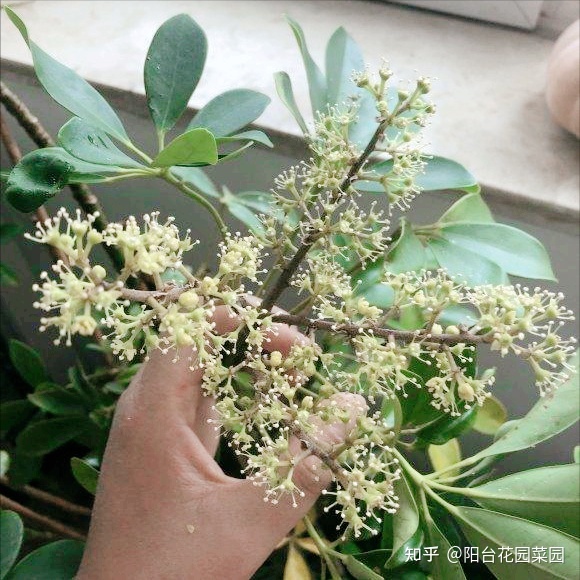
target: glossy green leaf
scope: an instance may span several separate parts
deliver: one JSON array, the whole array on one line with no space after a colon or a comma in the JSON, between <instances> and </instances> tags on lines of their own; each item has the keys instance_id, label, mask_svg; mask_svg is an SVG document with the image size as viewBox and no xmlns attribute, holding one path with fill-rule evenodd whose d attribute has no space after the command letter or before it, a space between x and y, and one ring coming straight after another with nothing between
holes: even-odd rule
<instances>
[{"instance_id":1,"label":"glossy green leaf","mask_svg":"<svg viewBox=\"0 0 580 580\"><path fill-rule=\"evenodd\" d=\"M24 531L24 527L21 519L19 515L12 511L2 510L0 513L0 580L4 579L12 567L15 562L21 547Z\"/></svg>"},{"instance_id":2,"label":"glossy green leaf","mask_svg":"<svg viewBox=\"0 0 580 580\"><path fill-rule=\"evenodd\" d=\"M427 156L422 159L426 162L425 172L416 177L416 184L424 191L461 190L468 192L478 192L480 188L475 179L463 166L456 162L443 157L433 156ZM359 181L356 186L357 190L373 193L383 193L385 189L377 182ZM381 174L386 174L392 171L393 165L392 160L388 160L380 162L369 168Z\"/></svg>"},{"instance_id":3,"label":"glossy green leaf","mask_svg":"<svg viewBox=\"0 0 580 580\"><path fill-rule=\"evenodd\" d=\"M0 285L13 286L18 285L18 277L16 271L6 264L0 262Z\"/></svg>"},{"instance_id":4,"label":"glossy green leaf","mask_svg":"<svg viewBox=\"0 0 580 580\"><path fill-rule=\"evenodd\" d=\"M477 407L473 406L456 417L442 416L417 432L418 444L425 444L430 443L436 445L442 445L451 439L455 438L471 428L473 426L477 413Z\"/></svg>"},{"instance_id":5,"label":"glossy green leaf","mask_svg":"<svg viewBox=\"0 0 580 580\"><path fill-rule=\"evenodd\" d=\"M179 14L164 22L155 34L148 51L144 68L144 82L148 108L158 132L163 134L173 127L187 107L188 102L202 75L207 53L207 40L203 31L188 14Z\"/></svg>"},{"instance_id":6,"label":"glossy green leaf","mask_svg":"<svg viewBox=\"0 0 580 580\"><path fill-rule=\"evenodd\" d=\"M177 165L182 165L206 164L215 165L218 161L218 157L216 141L213 134L205 128L195 128L188 131L177 137L162 150L152 162L152 167L169 167Z\"/></svg>"},{"instance_id":7,"label":"glossy green leaf","mask_svg":"<svg viewBox=\"0 0 580 580\"><path fill-rule=\"evenodd\" d=\"M489 435L494 435L502 425L506 422L508 415L507 410L503 404L496 398L492 396L485 399L483 406L478 408L477 416L473 426L474 430Z\"/></svg>"},{"instance_id":8,"label":"glossy green leaf","mask_svg":"<svg viewBox=\"0 0 580 580\"><path fill-rule=\"evenodd\" d=\"M5 433L11 429L20 425L26 421L35 412L35 408L27 399L19 399L2 402L0 405L0 433Z\"/></svg>"},{"instance_id":9,"label":"glossy green leaf","mask_svg":"<svg viewBox=\"0 0 580 580\"><path fill-rule=\"evenodd\" d=\"M10 360L22 378L30 385L34 387L48 380L48 375L40 354L36 350L20 341L11 338L9 345Z\"/></svg>"},{"instance_id":10,"label":"glossy green leaf","mask_svg":"<svg viewBox=\"0 0 580 580\"><path fill-rule=\"evenodd\" d=\"M553 578L562 578L571 579L577 577L578 543L573 537L548 527L523 519L483 509L467 507L456 507L453 512L470 543L482 549L488 547L494 550L497 554L502 546L513 548L521 547L545 549L546 559L537 561L530 557L530 562L506 562L496 556L494 562L486 564L499 580L547 580ZM548 547L564 548L564 563L548 562Z\"/></svg>"},{"instance_id":11,"label":"glossy green leaf","mask_svg":"<svg viewBox=\"0 0 580 580\"><path fill-rule=\"evenodd\" d=\"M264 132L257 130L250 130L240 133L239 133L225 137L220 137L216 139L218 145L224 143L242 141L250 141L264 145L272 149L273 144L269 138Z\"/></svg>"},{"instance_id":12,"label":"glossy green leaf","mask_svg":"<svg viewBox=\"0 0 580 580\"><path fill-rule=\"evenodd\" d=\"M383 576L375 572L370 568L361 562L353 555L347 555L343 561L346 568L351 575L358 580L382 580Z\"/></svg>"},{"instance_id":13,"label":"glossy green leaf","mask_svg":"<svg viewBox=\"0 0 580 580\"><path fill-rule=\"evenodd\" d=\"M446 239L438 238L433 238L428 241L427 246L433 253L440 267L446 269L449 275L472 286L491 284L504 285L508 280L505 272L499 265L482 255L473 252L459 245L454 244Z\"/></svg>"},{"instance_id":14,"label":"glossy green leaf","mask_svg":"<svg viewBox=\"0 0 580 580\"><path fill-rule=\"evenodd\" d=\"M298 124L304 135L308 134L308 129L305 121L296 103L290 77L286 72L281 71L274 74L275 85L277 93L280 99L292 115Z\"/></svg>"},{"instance_id":15,"label":"glossy green leaf","mask_svg":"<svg viewBox=\"0 0 580 580\"><path fill-rule=\"evenodd\" d=\"M92 163L126 168L143 169L145 167L121 151L112 141L104 131L91 125L82 119L75 117L62 126L58 134L58 144L75 158Z\"/></svg>"},{"instance_id":16,"label":"glossy green leaf","mask_svg":"<svg viewBox=\"0 0 580 580\"><path fill-rule=\"evenodd\" d=\"M577 535L579 530L578 517L580 510L580 468L575 464L539 468L513 474L470 488L468 495L481 506L488 509L521 517L558 529L572 535Z\"/></svg>"},{"instance_id":17,"label":"glossy green leaf","mask_svg":"<svg viewBox=\"0 0 580 580\"><path fill-rule=\"evenodd\" d=\"M438 556L433 558L431 573L432 580L467 580L460 563L450 561L447 556L448 552L452 546L445 536L432 519L428 524L429 545L434 546L438 548Z\"/></svg>"},{"instance_id":18,"label":"glossy green leaf","mask_svg":"<svg viewBox=\"0 0 580 580\"><path fill-rule=\"evenodd\" d=\"M579 415L579 402L578 398L579 382L579 376L577 371L551 395L540 399L529 412L501 437L496 440L491 446L483 450L476 455L477 459L493 455L513 452L534 446L556 435L577 422ZM578 370L579 362L578 351L569 363Z\"/></svg>"},{"instance_id":19,"label":"glossy green leaf","mask_svg":"<svg viewBox=\"0 0 580 580\"><path fill-rule=\"evenodd\" d=\"M7 183L6 196L9 202L18 210L24 212L32 212L70 183L95 182L103 179L102 173L115 173L123 170L117 166L94 164L75 158L62 148L58 147L50 147L33 151L24 156L11 172Z\"/></svg>"},{"instance_id":20,"label":"glossy green leaf","mask_svg":"<svg viewBox=\"0 0 580 580\"><path fill-rule=\"evenodd\" d=\"M399 499L399 507L397 511L393 516L393 537L392 554L386 565L388 567L394 567L399 564L398 557L400 552L404 546L416 533L420 525L419 513L415 499L405 477L401 476L401 478L394 483L395 493Z\"/></svg>"},{"instance_id":21,"label":"glossy green leaf","mask_svg":"<svg viewBox=\"0 0 580 580\"><path fill-rule=\"evenodd\" d=\"M388 271L396 274L421 270L425 262L425 250L423 245L419 239L413 232L412 225L404 218L401 222L401 231L399 236L393 244L386 258L386 267Z\"/></svg>"},{"instance_id":22,"label":"glossy green leaf","mask_svg":"<svg viewBox=\"0 0 580 580\"><path fill-rule=\"evenodd\" d=\"M87 491L93 495L95 495L97 487L99 475L99 471L83 459L73 457L71 460L71 467L73 475L79 484Z\"/></svg>"},{"instance_id":23,"label":"glossy green leaf","mask_svg":"<svg viewBox=\"0 0 580 580\"><path fill-rule=\"evenodd\" d=\"M17 564L7 577L7 580L74 580L81 562L85 543L74 540L60 540L43 546L28 555Z\"/></svg>"},{"instance_id":24,"label":"glossy green leaf","mask_svg":"<svg viewBox=\"0 0 580 580\"><path fill-rule=\"evenodd\" d=\"M38 391L35 393L28 395L28 400L41 409L50 413L57 415L74 415L82 413L86 411L83 398L79 394L74 391L55 386L45 390Z\"/></svg>"},{"instance_id":25,"label":"glossy green leaf","mask_svg":"<svg viewBox=\"0 0 580 580\"><path fill-rule=\"evenodd\" d=\"M254 121L262 114L270 102L270 98L263 94L249 89L235 89L221 94L210 101L197 113L189 124L188 129L199 127L205 128L216 137L223 137L233 134Z\"/></svg>"},{"instance_id":26,"label":"glossy green leaf","mask_svg":"<svg viewBox=\"0 0 580 580\"><path fill-rule=\"evenodd\" d=\"M446 225L441 228L441 235L450 243L482 256L498 265L509 274L530 278L555 280L548 255L542 244L534 237L516 228L502 224L478 223L456 223Z\"/></svg>"},{"instance_id":27,"label":"glossy green leaf","mask_svg":"<svg viewBox=\"0 0 580 580\"><path fill-rule=\"evenodd\" d=\"M463 196L450 207L439 219L439 223L444 224L463 222L492 223L495 221L489 208L478 191Z\"/></svg>"},{"instance_id":28,"label":"glossy green leaf","mask_svg":"<svg viewBox=\"0 0 580 580\"><path fill-rule=\"evenodd\" d=\"M455 464L461 460L461 450L459 442L456 438L452 438L443 444L439 445L429 445L427 452L434 471L442 471ZM460 470L449 470L447 475L453 476L458 474Z\"/></svg>"},{"instance_id":29,"label":"glossy green leaf","mask_svg":"<svg viewBox=\"0 0 580 580\"><path fill-rule=\"evenodd\" d=\"M20 19L10 8L6 7L6 13L22 34L30 49L37 77L44 88L56 102L75 115L83 119L123 142L130 142L127 133L117 115L101 94L75 72L52 58L29 39L25 26Z\"/></svg>"},{"instance_id":30,"label":"glossy green leaf","mask_svg":"<svg viewBox=\"0 0 580 580\"><path fill-rule=\"evenodd\" d=\"M202 169L194 167L171 167L171 173L173 174L202 193L210 197L218 198L220 195L215 185Z\"/></svg>"},{"instance_id":31,"label":"glossy green leaf","mask_svg":"<svg viewBox=\"0 0 580 580\"><path fill-rule=\"evenodd\" d=\"M291 28L299 47L302 57L308 81L309 91L313 114L315 115L317 111L325 111L327 103L327 89L326 80L322 72L311 56L307 46L303 31L299 24L290 17L286 15L286 19Z\"/></svg>"},{"instance_id":32,"label":"glossy green leaf","mask_svg":"<svg viewBox=\"0 0 580 580\"><path fill-rule=\"evenodd\" d=\"M86 417L70 416L72 417L48 419L39 421L31 424L18 435L17 440L17 449L24 454L34 456L39 456L44 455L50 452L73 439L93 425L91 421Z\"/></svg>"}]
</instances>

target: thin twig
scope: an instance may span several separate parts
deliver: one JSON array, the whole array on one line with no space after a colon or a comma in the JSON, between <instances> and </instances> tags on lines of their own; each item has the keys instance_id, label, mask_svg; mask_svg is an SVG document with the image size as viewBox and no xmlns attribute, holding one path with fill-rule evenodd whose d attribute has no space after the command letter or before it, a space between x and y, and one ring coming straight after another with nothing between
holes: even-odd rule
<instances>
[{"instance_id":1,"label":"thin twig","mask_svg":"<svg viewBox=\"0 0 580 580\"><path fill-rule=\"evenodd\" d=\"M91 515L91 509L71 502L47 492L28 485L25 485L17 490L33 498L61 509L62 510L72 514L90 517ZM7 477L0 477L0 483L9 487L11 486Z\"/></svg>"},{"instance_id":2,"label":"thin twig","mask_svg":"<svg viewBox=\"0 0 580 580\"><path fill-rule=\"evenodd\" d=\"M55 142L37 118L31 112L21 99L6 86L4 82L0 81L0 100L7 110L15 119L37 146L41 148L54 146ZM108 220L96 195L84 184L68 184L74 198L85 213L90 214L99 213L99 217L95 220L94 225L100 232L107 226ZM123 266L123 260L121 252L115 246L104 246L115 266L120 271Z\"/></svg>"},{"instance_id":3,"label":"thin twig","mask_svg":"<svg viewBox=\"0 0 580 580\"><path fill-rule=\"evenodd\" d=\"M0 507L4 509L15 511L27 519L45 527L62 536L74 539L85 541L87 537L80 532L60 522L42 514L40 514L29 508L24 506L13 500L3 495L0 495Z\"/></svg>"}]
</instances>

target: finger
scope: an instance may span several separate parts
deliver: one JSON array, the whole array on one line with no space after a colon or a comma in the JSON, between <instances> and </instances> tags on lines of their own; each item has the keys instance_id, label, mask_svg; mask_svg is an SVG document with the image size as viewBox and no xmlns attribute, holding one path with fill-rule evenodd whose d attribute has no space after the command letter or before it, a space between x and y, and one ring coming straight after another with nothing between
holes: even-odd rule
<instances>
[{"instance_id":1,"label":"finger","mask_svg":"<svg viewBox=\"0 0 580 580\"><path fill-rule=\"evenodd\" d=\"M240 522L239 531L248 543L243 546L251 556L250 560L257 568L315 503L320 494L331 482L332 473L317 457L311 456L299 462L294 471L293 480L302 492L293 498L289 495L282 496L276 505L265 501L265 489L249 480L238 480L228 484L217 493L223 497L224 506L234 522ZM365 414L367 410L366 402L358 395L342 393L331 397L328 403L346 409L350 415L348 421L322 425L317 435L317 443L321 445L332 445L342 443L355 426L358 417ZM301 448L296 438L291 446ZM251 569L248 576L256 570Z\"/></svg>"}]
</instances>

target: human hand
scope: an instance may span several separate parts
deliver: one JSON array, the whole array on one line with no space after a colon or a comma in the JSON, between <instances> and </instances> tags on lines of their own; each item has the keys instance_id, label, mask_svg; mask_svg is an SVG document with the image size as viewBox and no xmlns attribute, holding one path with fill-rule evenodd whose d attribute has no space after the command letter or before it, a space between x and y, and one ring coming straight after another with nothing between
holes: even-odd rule
<instances>
[{"instance_id":1,"label":"human hand","mask_svg":"<svg viewBox=\"0 0 580 580\"><path fill-rule=\"evenodd\" d=\"M294 471L293 480L304 493L294 508L290 496L281 497L277 506L264 502L264 488L254 485L252 481L232 478L224 474L213 458L220 435L208 421L213 415L213 399L202 395L201 386L203 370L190 371L189 353L182 351L177 362L172 362L173 356L156 351L143 366L119 401L104 458L86 550L77 580L156 579L179 580L247 579L253 574L284 537L309 510L331 479L330 471L322 468L319 458L310 456L300 461ZM335 403L349 410L351 419L346 423L327 425L320 428L317 441L330 444L340 443L352 429L358 416L367 412L364 400L359 395L341 394L334 397ZM309 340L296 330L285 325L275 325L275 331L270 334L268 350L287 354L294 343ZM224 333L235 328L237 321L229 317L224 307L217 308L214 318L218 332ZM291 448L299 449L300 445L296 440Z\"/></svg>"}]
</instances>

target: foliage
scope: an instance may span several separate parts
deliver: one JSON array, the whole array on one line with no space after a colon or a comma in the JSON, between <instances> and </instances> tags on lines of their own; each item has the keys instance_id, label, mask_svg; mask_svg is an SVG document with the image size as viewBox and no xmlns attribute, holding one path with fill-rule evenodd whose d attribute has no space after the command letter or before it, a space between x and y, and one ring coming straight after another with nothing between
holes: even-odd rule
<instances>
[{"instance_id":1,"label":"foliage","mask_svg":"<svg viewBox=\"0 0 580 580\"><path fill-rule=\"evenodd\" d=\"M27 238L57 249L65 259L41 275L37 307L45 312L40 331L56 329L56 344L107 330L107 344L98 347L120 358L113 366L87 371L80 363L71 369L65 386L52 382L37 352L17 340L10 343L10 359L22 382L26 397L12 397L1 404L3 443L9 454L9 483L19 486L40 477L42 466L58 458L70 466L78 493L95 493L99 467L116 402L148 352L192 346L191 368L204 365L204 391L216 397L219 426L245 466L243 472L265 488L265 497L274 502L284 493L297 497L302 493L291 477L289 434L299 437L310 453L323 458L335 481L319 502L315 520L295 529L256 577L306 578L320 571L335 578L466 578L468 558L447 559L451 547L503 550L505 546L527 549L529 555L545 549L564 548L564 562L524 559L512 564L498 559L488 565L496 577L573 578L577 549L578 471L575 465L548 466L494 479L491 469L495 460L549 439L578 421L578 358L569 360L574 342L560 335L561 322L572 319L559 293L511 285L509 276L555 280L549 259L541 243L523 231L495 222L474 177L456 162L422 153L417 137L435 108L427 99L431 83L421 77L411 89L394 87L391 71L383 64L375 78L365 71L360 49L342 27L329 40L324 68L315 63L300 25L288 18L306 68L313 114L312 122L297 108L290 77L282 71L274 76L277 92L296 120L311 152L308 160L277 177L273 192L233 192L213 184L200 168L233 159L254 144L273 145L261 131L244 129L261 115L270 99L248 89L235 89L217 96L195 115L184 132L165 140L183 114L203 71L207 50L204 32L188 15L176 16L162 25L151 43L145 65L145 90L160 151L150 156L133 143L114 110L96 90L33 43L18 16L6 9L31 49L38 78L48 93L74 116L59 131L58 146L30 152L8 174L6 195L15 208L31 212L70 183L107 183L123 179L151 177L163 178L211 213L222 234L216 270L194 277L184 260L197 242L156 212L98 229L95 215L70 215L63 209ZM2 512L2 578L31 577L58 558L64 568L53 577L73 577L83 546L71 540L48 544L14 565L24 533L18 515ZM519 358L531 367L541 398L525 417L510 422L503 404L492 393L495 370L478 368L477 353L485 345L500 356ZM461 197L433 224L414 224L403 214L421 191L461 191ZM345 391L365 397L346 444L338 448L318 440L316 425L349 419L337 402ZM267 335L279 321L315 331L316 341L294 346L288 357L267 350ZM460 439L473 428L496 439L475 455L462 459ZM119 273L94 262L92 251L102 244L119 248L125 260ZM239 318L240 326L223 335L216 332L211 320L217 307L226 307ZM249 227L248 235L228 233L216 203ZM423 475L410 462L408 450L426 454L435 471ZM270 311L285 291L292 291L296 304L289 314ZM134 288L136 280L149 280L155 289ZM262 265L267 251L275 263L266 272ZM358 205L361 198L372 201L366 212ZM430 548L438 548L439 557L427 558ZM252 292L263 300L257 308Z\"/></svg>"}]
</instances>

